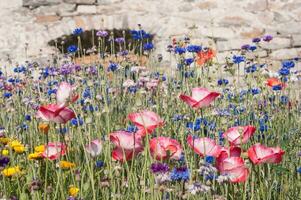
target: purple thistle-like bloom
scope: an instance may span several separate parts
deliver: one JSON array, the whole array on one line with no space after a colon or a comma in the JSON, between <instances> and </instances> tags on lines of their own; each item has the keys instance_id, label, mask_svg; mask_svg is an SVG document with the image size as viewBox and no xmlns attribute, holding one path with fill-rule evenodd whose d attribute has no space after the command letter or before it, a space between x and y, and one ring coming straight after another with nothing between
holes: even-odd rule
<instances>
[{"instance_id":1,"label":"purple thistle-like bloom","mask_svg":"<svg viewBox=\"0 0 301 200\"><path fill-rule=\"evenodd\" d=\"M64 66L63 64L59 70L59 73L62 75L67 75L72 73L72 67L68 64L64 64Z\"/></svg>"},{"instance_id":2,"label":"purple thistle-like bloom","mask_svg":"<svg viewBox=\"0 0 301 200\"><path fill-rule=\"evenodd\" d=\"M125 50L118 52L118 55L123 56L129 55L127 54L130 53L126 50Z\"/></svg>"},{"instance_id":3,"label":"purple thistle-like bloom","mask_svg":"<svg viewBox=\"0 0 301 200\"><path fill-rule=\"evenodd\" d=\"M274 37L270 35L266 35L263 37L263 41L268 42L272 40L273 38Z\"/></svg>"},{"instance_id":4,"label":"purple thistle-like bloom","mask_svg":"<svg viewBox=\"0 0 301 200\"><path fill-rule=\"evenodd\" d=\"M165 173L169 171L169 166L167 164L163 163L153 163L150 168L153 173Z\"/></svg>"},{"instance_id":5,"label":"purple thistle-like bloom","mask_svg":"<svg viewBox=\"0 0 301 200\"><path fill-rule=\"evenodd\" d=\"M7 164L8 166L8 164L10 160L8 157L2 156L4 157L0 157L0 167L5 167Z\"/></svg>"},{"instance_id":6,"label":"purple thistle-like bloom","mask_svg":"<svg viewBox=\"0 0 301 200\"><path fill-rule=\"evenodd\" d=\"M99 30L98 32L97 30L96 36L101 37L107 37L108 36L108 32L104 30Z\"/></svg>"},{"instance_id":7,"label":"purple thistle-like bloom","mask_svg":"<svg viewBox=\"0 0 301 200\"><path fill-rule=\"evenodd\" d=\"M119 44L126 42L125 41L125 39L121 37L117 38L116 37L115 42L117 42Z\"/></svg>"},{"instance_id":8,"label":"purple thistle-like bloom","mask_svg":"<svg viewBox=\"0 0 301 200\"><path fill-rule=\"evenodd\" d=\"M97 68L94 66L90 66L88 70L89 74L96 75L97 73Z\"/></svg>"},{"instance_id":9,"label":"purple thistle-like bloom","mask_svg":"<svg viewBox=\"0 0 301 200\"><path fill-rule=\"evenodd\" d=\"M246 45L242 45L241 48L243 50L248 50L250 46L249 44L244 44Z\"/></svg>"},{"instance_id":10,"label":"purple thistle-like bloom","mask_svg":"<svg viewBox=\"0 0 301 200\"><path fill-rule=\"evenodd\" d=\"M262 40L259 38L253 38L252 41L254 43L258 43Z\"/></svg>"}]
</instances>

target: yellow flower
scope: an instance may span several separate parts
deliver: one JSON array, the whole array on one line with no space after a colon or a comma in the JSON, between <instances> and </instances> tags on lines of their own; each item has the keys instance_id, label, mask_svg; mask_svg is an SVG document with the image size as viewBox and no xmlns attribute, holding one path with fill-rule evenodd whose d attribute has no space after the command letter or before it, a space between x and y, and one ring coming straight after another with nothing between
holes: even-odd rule
<instances>
[{"instance_id":1,"label":"yellow flower","mask_svg":"<svg viewBox=\"0 0 301 200\"><path fill-rule=\"evenodd\" d=\"M20 145L13 147L13 150L17 153L22 153L26 150L25 149L24 145Z\"/></svg>"},{"instance_id":2,"label":"yellow flower","mask_svg":"<svg viewBox=\"0 0 301 200\"><path fill-rule=\"evenodd\" d=\"M73 197L76 197L79 191L79 188L78 188L74 186L70 186L69 189L69 195Z\"/></svg>"},{"instance_id":3,"label":"yellow flower","mask_svg":"<svg viewBox=\"0 0 301 200\"><path fill-rule=\"evenodd\" d=\"M31 160L35 160L43 158L42 153L32 153L28 155L28 159Z\"/></svg>"},{"instance_id":4,"label":"yellow flower","mask_svg":"<svg viewBox=\"0 0 301 200\"><path fill-rule=\"evenodd\" d=\"M2 155L5 156L7 156L9 154L9 150L5 149L2 150Z\"/></svg>"},{"instance_id":5,"label":"yellow flower","mask_svg":"<svg viewBox=\"0 0 301 200\"><path fill-rule=\"evenodd\" d=\"M66 161L60 161L59 163L59 167L63 169L67 169L74 168L76 165L74 163Z\"/></svg>"},{"instance_id":6,"label":"yellow flower","mask_svg":"<svg viewBox=\"0 0 301 200\"><path fill-rule=\"evenodd\" d=\"M36 153L43 153L45 150L45 146L43 145L38 145L40 146L36 146L34 150Z\"/></svg>"},{"instance_id":7,"label":"yellow flower","mask_svg":"<svg viewBox=\"0 0 301 200\"><path fill-rule=\"evenodd\" d=\"M14 147L22 145L18 140L13 140L8 143L9 147L14 148Z\"/></svg>"},{"instance_id":8,"label":"yellow flower","mask_svg":"<svg viewBox=\"0 0 301 200\"><path fill-rule=\"evenodd\" d=\"M49 127L50 129L49 124L45 123L40 123L38 127L38 128L42 133L47 134L48 134L49 129Z\"/></svg>"},{"instance_id":9,"label":"yellow flower","mask_svg":"<svg viewBox=\"0 0 301 200\"><path fill-rule=\"evenodd\" d=\"M5 145L11 141L11 139L6 137L0 137L0 143L5 144Z\"/></svg>"},{"instance_id":10,"label":"yellow flower","mask_svg":"<svg viewBox=\"0 0 301 200\"><path fill-rule=\"evenodd\" d=\"M20 168L18 167L20 166L15 166L17 167L10 167L5 169L1 172L3 176L9 177L20 174L21 172Z\"/></svg>"}]
</instances>

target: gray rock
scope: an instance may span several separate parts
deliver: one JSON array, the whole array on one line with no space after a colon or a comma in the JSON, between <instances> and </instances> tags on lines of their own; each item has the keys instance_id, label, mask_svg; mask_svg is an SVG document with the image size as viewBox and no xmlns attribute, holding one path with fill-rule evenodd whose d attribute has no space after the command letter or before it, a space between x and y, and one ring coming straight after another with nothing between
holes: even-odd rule
<instances>
[{"instance_id":1,"label":"gray rock","mask_svg":"<svg viewBox=\"0 0 301 200\"><path fill-rule=\"evenodd\" d=\"M301 49L299 48L293 48L289 49L280 49L272 52L271 54L271 58L277 60L292 59L297 57L301 57L300 56Z\"/></svg>"},{"instance_id":2,"label":"gray rock","mask_svg":"<svg viewBox=\"0 0 301 200\"><path fill-rule=\"evenodd\" d=\"M267 49L273 49L271 50L280 49L287 48L291 47L291 40L290 38L286 38L275 37L272 41L268 42L261 42L260 45L262 48Z\"/></svg>"},{"instance_id":3,"label":"gray rock","mask_svg":"<svg viewBox=\"0 0 301 200\"><path fill-rule=\"evenodd\" d=\"M41 6L51 5L58 4L62 1L58 0L23 0L23 6L33 8Z\"/></svg>"},{"instance_id":4,"label":"gray rock","mask_svg":"<svg viewBox=\"0 0 301 200\"><path fill-rule=\"evenodd\" d=\"M96 3L96 0L63 0L64 2L72 4L92 4Z\"/></svg>"}]
</instances>

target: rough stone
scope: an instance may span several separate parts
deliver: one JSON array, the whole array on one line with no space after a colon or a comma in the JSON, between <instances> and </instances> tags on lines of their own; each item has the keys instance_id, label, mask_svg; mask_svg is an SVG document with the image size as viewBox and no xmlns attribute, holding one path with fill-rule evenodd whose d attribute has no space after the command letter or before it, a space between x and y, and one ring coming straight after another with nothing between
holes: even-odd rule
<instances>
[{"instance_id":1,"label":"rough stone","mask_svg":"<svg viewBox=\"0 0 301 200\"><path fill-rule=\"evenodd\" d=\"M278 49L289 48L291 45L291 40L290 38L286 38L274 37L272 41L270 42L262 42L261 41L260 46L265 49L269 49L273 50Z\"/></svg>"},{"instance_id":2,"label":"rough stone","mask_svg":"<svg viewBox=\"0 0 301 200\"><path fill-rule=\"evenodd\" d=\"M217 41L217 50L220 51L239 50L243 44L247 44L250 43L250 39L230 39L232 40L224 41Z\"/></svg>"},{"instance_id":3,"label":"rough stone","mask_svg":"<svg viewBox=\"0 0 301 200\"><path fill-rule=\"evenodd\" d=\"M301 55L301 49L299 48L292 48L290 49L282 49L273 51L270 56L272 57L270 58L277 60L292 59L298 57L300 57Z\"/></svg>"},{"instance_id":4,"label":"rough stone","mask_svg":"<svg viewBox=\"0 0 301 200\"><path fill-rule=\"evenodd\" d=\"M301 45L301 35L297 34L299 35L292 35L292 46L295 47L300 47Z\"/></svg>"},{"instance_id":5,"label":"rough stone","mask_svg":"<svg viewBox=\"0 0 301 200\"><path fill-rule=\"evenodd\" d=\"M96 3L96 0L63 0L64 2L72 4L92 4Z\"/></svg>"},{"instance_id":6,"label":"rough stone","mask_svg":"<svg viewBox=\"0 0 301 200\"><path fill-rule=\"evenodd\" d=\"M58 0L23 0L23 6L35 8L35 7L48 5L58 4L62 1Z\"/></svg>"},{"instance_id":7,"label":"rough stone","mask_svg":"<svg viewBox=\"0 0 301 200\"><path fill-rule=\"evenodd\" d=\"M77 8L77 12L81 14L95 14L97 12L96 7L95 5L79 5Z\"/></svg>"},{"instance_id":8,"label":"rough stone","mask_svg":"<svg viewBox=\"0 0 301 200\"><path fill-rule=\"evenodd\" d=\"M39 15L41 16L36 16L36 22L39 23L48 23L57 21L61 19L61 17L56 15Z\"/></svg>"}]
</instances>

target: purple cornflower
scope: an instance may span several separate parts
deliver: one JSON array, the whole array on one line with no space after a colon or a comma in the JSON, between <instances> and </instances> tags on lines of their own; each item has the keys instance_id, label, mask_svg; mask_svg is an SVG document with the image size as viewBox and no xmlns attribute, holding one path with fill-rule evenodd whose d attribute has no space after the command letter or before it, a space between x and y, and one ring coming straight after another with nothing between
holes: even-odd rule
<instances>
[{"instance_id":1,"label":"purple cornflower","mask_svg":"<svg viewBox=\"0 0 301 200\"><path fill-rule=\"evenodd\" d=\"M126 42L124 41L126 40L122 37L118 37L120 38L116 38L115 41L116 42L119 44Z\"/></svg>"},{"instance_id":2,"label":"purple cornflower","mask_svg":"<svg viewBox=\"0 0 301 200\"><path fill-rule=\"evenodd\" d=\"M0 157L0 167L4 167L9 163L10 159L8 157L2 156L4 157Z\"/></svg>"},{"instance_id":3,"label":"purple cornflower","mask_svg":"<svg viewBox=\"0 0 301 200\"><path fill-rule=\"evenodd\" d=\"M165 173L169 171L169 166L167 164L163 163L153 163L150 168L153 173Z\"/></svg>"},{"instance_id":4,"label":"purple cornflower","mask_svg":"<svg viewBox=\"0 0 301 200\"><path fill-rule=\"evenodd\" d=\"M241 48L243 50L248 50L250 46L249 44L244 44L246 45L242 45Z\"/></svg>"},{"instance_id":5,"label":"purple cornflower","mask_svg":"<svg viewBox=\"0 0 301 200\"><path fill-rule=\"evenodd\" d=\"M94 75L98 74L97 73L97 68L94 66L90 66L88 70L89 74Z\"/></svg>"},{"instance_id":6,"label":"purple cornflower","mask_svg":"<svg viewBox=\"0 0 301 200\"><path fill-rule=\"evenodd\" d=\"M253 38L252 41L254 43L258 43L262 40L259 38Z\"/></svg>"},{"instance_id":7,"label":"purple cornflower","mask_svg":"<svg viewBox=\"0 0 301 200\"><path fill-rule=\"evenodd\" d=\"M263 36L263 41L268 42L272 40L273 38L274 37L270 35L267 35Z\"/></svg>"},{"instance_id":8,"label":"purple cornflower","mask_svg":"<svg viewBox=\"0 0 301 200\"><path fill-rule=\"evenodd\" d=\"M108 36L108 32L104 30L99 30L98 32L97 30L96 36L100 37L104 37Z\"/></svg>"}]
</instances>

